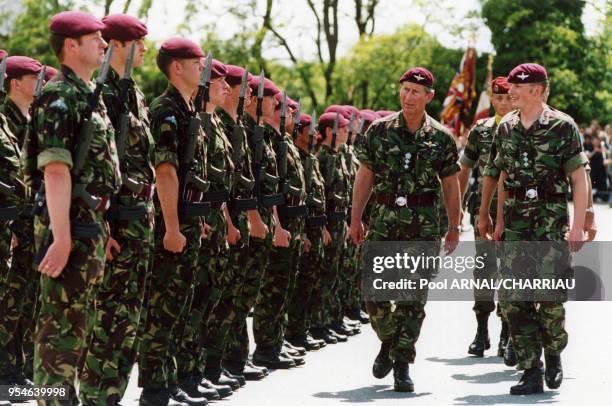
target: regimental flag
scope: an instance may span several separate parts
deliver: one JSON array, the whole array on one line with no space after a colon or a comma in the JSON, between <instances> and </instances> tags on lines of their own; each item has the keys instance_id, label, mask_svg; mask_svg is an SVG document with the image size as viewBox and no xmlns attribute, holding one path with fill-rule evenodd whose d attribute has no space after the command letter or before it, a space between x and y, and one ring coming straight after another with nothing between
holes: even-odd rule
<instances>
[{"instance_id":1,"label":"regimental flag","mask_svg":"<svg viewBox=\"0 0 612 406\"><path fill-rule=\"evenodd\" d=\"M475 84L475 74L476 52L474 48L468 47L460 63L458 72L453 79L445 100L443 104L443 109L441 113L441 120L453 133L457 137L463 134L464 130L471 124L470 120L472 104L476 97Z\"/></svg>"},{"instance_id":2,"label":"regimental flag","mask_svg":"<svg viewBox=\"0 0 612 406\"><path fill-rule=\"evenodd\" d=\"M473 123L481 119L489 117L491 105L491 97L492 91L491 87L492 75L492 71L493 55L489 54L487 66L487 74L484 86L479 98Z\"/></svg>"}]
</instances>

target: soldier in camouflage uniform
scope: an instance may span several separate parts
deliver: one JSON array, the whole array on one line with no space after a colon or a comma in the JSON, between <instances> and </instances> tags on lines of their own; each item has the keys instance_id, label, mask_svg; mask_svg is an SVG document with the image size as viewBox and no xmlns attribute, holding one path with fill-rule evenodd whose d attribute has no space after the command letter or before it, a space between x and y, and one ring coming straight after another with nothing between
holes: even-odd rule
<instances>
[{"instance_id":1,"label":"soldier in camouflage uniform","mask_svg":"<svg viewBox=\"0 0 612 406\"><path fill-rule=\"evenodd\" d=\"M426 68L410 68L400 79L400 100L403 110L372 123L357 151L360 166L354 186L352 218L350 234L355 243L361 243L364 238L364 228L361 221L363 210L373 190L375 202L366 239L370 241L432 241L426 248L427 255L437 255L440 238L438 204L442 191L450 224L445 240L446 253L452 252L458 243L460 214L459 189L457 174L459 170L457 148L452 136L445 127L426 114L425 107L433 97L433 75ZM374 363L373 373L376 378L383 378L394 368L394 387L396 391L414 391L414 386L409 374L408 363L413 363L416 355L415 346L425 314L425 299L396 301L394 312L390 302L368 302L367 306L372 325L382 343L380 351Z\"/></svg>"},{"instance_id":2,"label":"soldier in camouflage uniform","mask_svg":"<svg viewBox=\"0 0 612 406\"><path fill-rule=\"evenodd\" d=\"M349 189L351 184L344 154L340 153L340 147L347 141L349 120L339 113L329 113L322 114L319 120L318 128L323 138L323 143L318 155L319 164L324 178L325 184L327 227L331 236L331 243L324 248L326 266L322 269L315 289L317 293L314 303L314 311L311 332L314 338L322 339L329 343L336 341L346 341L347 337L331 328L334 321L332 314L332 308L338 308L335 298L331 297L338 283L342 250L345 244L347 211L350 201ZM335 120L337 120L337 133L332 135Z\"/></svg>"},{"instance_id":3,"label":"soldier in camouflage uniform","mask_svg":"<svg viewBox=\"0 0 612 406\"><path fill-rule=\"evenodd\" d=\"M325 345L325 341L314 339L309 332L314 304L315 293L314 288L319 278L320 270L325 266L324 259L324 246L331 242L331 237L326 227L325 204L325 193L324 180L319 167L318 161L312 151L312 145L316 142L315 137L321 137L315 131L315 126L310 115L301 114L299 124L299 134L295 144L298 148L305 172L305 182L307 197L306 202L309 212L306 220L305 231L304 249L299 261L295 284L288 308L288 318L286 338L292 345L302 347L311 350L315 350ZM314 137L310 141L309 137Z\"/></svg>"},{"instance_id":4,"label":"soldier in camouflage uniform","mask_svg":"<svg viewBox=\"0 0 612 406\"><path fill-rule=\"evenodd\" d=\"M89 310L95 308L95 287L102 279L105 263L105 244L108 237L108 229L104 217L110 196L118 191L121 180L113 128L102 103L95 109L90 79L95 70L99 68L107 44L102 38L100 31L105 26L91 14L68 10L53 16L50 23L51 45L61 64L61 72L45 88L33 105L32 130L26 141L26 171L30 169L27 163L36 160L38 171L30 174L32 186L41 183L44 175L46 209L35 218L35 234L37 249L44 255L37 268L42 274L40 285L40 311L35 336L35 353L34 380L37 385L67 385L73 401L41 401L41 404L77 404L75 389L78 367L85 353L92 316ZM82 145L86 145L80 128L91 113L92 127L90 149L82 150Z\"/></svg>"},{"instance_id":5,"label":"soldier in camouflage uniform","mask_svg":"<svg viewBox=\"0 0 612 406\"><path fill-rule=\"evenodd\" d=\"M250 271L246 266L249 249L249 224L247 212L257 208L257 201L253 194L254 180L251 167L252 157L243 123L243 106L251 103L251 87L247 84L253 77L248 73L245 78L245 70L238 66L226 65L226 80L230 87L230 93L217 111L223 132L232 144L232 158L234 169L232 194L228 206L231 222L235 229L230 233L228 228L227 241L229 245L229 251L226 268L220 281L223 287L218 303L212 308L206 327L205 344L207 360L206 367L216 365L217 369L223 368L240 379L257 380L264 378L264 371L241 359L235 360L225 358L225 347L234 329L239 329L248 310L243 308L243 297L233 295L237 292L233 285L240 285L250 277ZM245 80L243 105L239 106L243 78Z\"/></svg>"},{"instance_id":6,"label":"soldier in camouflage uniform","mask_svg":"<svg viewBox=\"0 0 612 406\"><path fill-rule=\"evenodd\" d=\"M174 369L169 364L172 360L175 335L182 327L177 324L187 311L200 251L200 242L204 229L202 202L204 197L206 173L206 144L205 135L198 123L192 124L198 117L191 99L197 89L203 66L203 53L199 46L191 40L180 38L172 38L163 43L157 56L157 65L169 81L167 90L151 103L151 130L155 143L155 162L157 199L154 259L154 270L151 274L150 293L145 326L140 344L139 385L144 388L140 398L140 405L157 405L180 400L195 401L178 388ZM188 156L190 146L194 147L192 156ZM191 121L193 133L188 132Z\"/></svg>"},{"instance_id":7,"label":"soldier in camouflage uniform","mask_svg":"<svg viewBox=\"0 0 612 406\"><path fill-rule=\"evenodd\" d=\"M202 115L202 124L208 140L207 172L211 185L204 197L211 205L211 211L205 216L206 228L206 236L201 247L195 272L194 290L189 300L189 310L179 322L179 326L185 325L184 331L177 331L177 340L178 351L176 356L179 384L190 396L198 398L207 397L212 399L220 397L215 385L231 384L233 390L239 387L238 382L222 374L219 366L213 372L214 362L208 365L204 348L206 337L211 333L206 326L213 308L219 300L224 288L223 280L228 256L227 231L236 232L233 222L227 220L229 216L227 204L231 194L234 168L231 156L232 151L230 143L223 131L218 117L215 112L216 107L224 102L229 93L229 86L225 80L226 68L222 63L212 59L209 100L205 106L207 117ZM206 379L204 383L209 388L200 388L202 373ZM224 397L232 393L228 388L219 389L223 392Z\"/></svg>"},{"instance_id":8,"label":"soldier in camouflage uniform","mask_svg":"<svg viewBox=\"0 0 612 406\"><path fill-rule=\"evenodd\" d=\"M255 305L253 319L253 329L256 347L253 357L254 364L273 368L278 356L285 356L294 361L296 365L304 364L304 360L296 354L289 354L283 349L284 333L283 318L287 308L292 280L295 276L296 269L302 246L304 221L306 213L304 179L304 169L297 149L285 128L280 129L281 115L285 115L288 123L292 118L292 109L283 106L281 93L277 93L276 97L278 102L273 115L265 117L266 127L265 136L275 152L277 159L277 168L281 168L281 160L286 160L286 171L284 178L280 178L278 193L283 195L284 203L276 206L276 230L268 264L261 282L259 295ZM286 155L280 150L286 142ZM283 175L279 169L279 177Z\"/></svg>"},{"instance_id":9,"label":"soldier in camouflage uniform","mask_svg":"<svg viewBox=\"0 0 612 406\"><path fill-rule=\"evenodd\" d=\"M546 69L539 64L527 63L515 67L508 76L512 104L517 110L506 115L498 126L485 175L482 200L478 222L480 235L491 234L492 222L488 213L490 203L498 178L503 182L503 217L499 212L497 217L498 227L504 229L504 241L524 241L518 244L506 244L501 270L502 277L508 277L519 269L528 273L529 277L564 277L569 264L569 250L578 250L585 238L583 229L588 200L588 191L586 167L588 161L583 151L578 129L571 117L548 106L545 102L548 85ZM543 392L541 352L543 346L546 364L545 379L548 388L555 389L561 385L563 376L560 354L567 344L568 336L564 328L565 314L563 303L567 297L566 290L558 290L556 295L548 300L529 300L524 297L516 297L517 292L500 291L500 304L509 324L511 337L518 359L518 368L525 371L518 384L511 387L510 394L530 394ZM549 244L550 253L539 250L536 254L528 249L530 241L562 242L569 228L568 243ZM569 184L571 179L574 204L573 222L570 230L566 195Z\"/></svg>"},{"instance_id":10,"label":"soldier in camouflage uniform","mask_svg":"<svg viewBox=\"0 0 612 406\"><path fill-rule=\"evenodd\" d=\"M80 397L83 404L116 405L124 395L135 360L137 349L135 343L141 313L146 277L150 270L153 242L153 224L154 210L152 196L155 179L153 163L154 143L150 132L144 96L132 79L125 76L129 53L133 45L132 67L137 68L142 65L146 50L144 39L148 28L136 18L123 14L115 14L103 18L104 27L102 34L114 47L109 74L102 96L115 131L117 143L123 137L123 151L120 159L123 181L119 193L113 200L107 217L110 225L111 237L107 246L107 261L104 277L96 295L96 318L81 379ZM128 124L122 135L121 123L122 117Z\"/></svg>"},{"instance_id":11,"label":"soldier in camouflage uniform","mask_svg":"<svg viewBox=\"0 0 612 406\"><path fill-rule=\"evenodd\" d=\"M459 177L462 194L464 196L468 185L468 180L475 166L477 166L477 174L476 178L477 190L471 193L467 201L467 209L470 214L470 220L475 231L476 256L485 258L485 266L481 268L474 268L474 279L489 279L497 276L497 256L494 244L481 237L478 233L475 223L480 205L480 198L482 191L482 182L484 170L488 160L494 133L502 117L512 110L508 93L509 86L505 77L497 77L491 82L492 102L495 112L495 116L481 119L473 126L468 135L468 141L460 160L461 170ZM468 353L482 357L485 349L491 348L488 331L488 319L491 312L495 310L494 293L493 289L474 290L475 302L473 307L478 325L475 339L469 346ZM510 366L516 365L516 359L512 345L508 340L509 334L507 322L502 318L502 326L498 350L498 356L505 357L505 362ZM493 201L493 213L496 213L497 199ZM500 306L496 309L498 316L502 317Z\"/></svg>"},{"instance_id":12,"label":"soldier in camouflage uniform","mask_svg":"<svg viewBox=\"0 0 612 406\"><path fill-rule=\"evenodd\" d=\"M13 258L10 271L5 279L0 280L0 350L0 382L27 384L33 373L33 336L36 299L39 283L39 278L33 266L34 252L34 235L31 205L27 205L10 227L15 237L16 244L13 248ZM37 85L37 75L40 76L41 86L45 78L40 73L42 66L39 62L31 58L20 56L14 56L7 59L7 78L8 96L0 108L12 133L16 137L17 147L21 151L28 129L30 115L29 111Z\"/></svg>"}]
</instances>

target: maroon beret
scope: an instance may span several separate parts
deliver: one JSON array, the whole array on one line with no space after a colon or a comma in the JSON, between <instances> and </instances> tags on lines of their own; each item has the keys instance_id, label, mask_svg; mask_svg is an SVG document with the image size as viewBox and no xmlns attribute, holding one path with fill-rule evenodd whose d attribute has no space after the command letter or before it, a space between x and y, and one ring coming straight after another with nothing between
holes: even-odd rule
<instances>
[{"instance_id":1,"label":"maroon beret","mask_svg":"<svg viewBox=\"0 0 612 406\"><path fill-rule=\"evenodd\" d=\"M52 16L48 27L52 33L62 35L68 37L77 37L98 31L102 31L104 28L104 24L97 18L91 14L80 11L64 11Z\"/></svg>"},{"instance_id":2,"label":"maroon beret","mask_svg":"<svg viewBox=\"0 0 612 406\"><path fill-rule=\"evenodd\" d=\"M308 114L303 114L305 113L301 114L300 113L299 123L299 127L302 128L306 127L311 125L312 120L312 116Z\"/></svg>"},{"instance_id":3,"label":"maroon beret","mask_svg":"<svg viewBox=\"0 0 612 406\"><path fill-rule=\"evenodd\" d=\"M534 63L525 63L518 66L511 70L507 78L508 82L513 84L532 83L537 83L546 81L548 78L546 69L542 66L538 64Z\"/></svg>"},{"instance_id":4,"label":"maroon beret","mask_svg":"<svg viewBox=\"0 0 612 406\"><path fill-rule=\"evenodd\" d=\"M380 110L375 112L380 118L382 118L395 113L394 111Z\"/></svg>"},{"instance_id":5,"label":"maroon beret","mask_svg":"<svg viewBox=\"0 0 612 406\"><path fill-rule=\"evenodd\" d=\"M339 113L333 112L324 112L319 118L318 126L321 132L328 127L333 128L333 127L337 114L339 118L338 123L338 129L349 125L349 120Z\"/></svg>"},{"instance_id":6,"label":"maroon beret","mask_svg":"<svg viewBox=\"0 0 612 406\"><path fill-rule=\"evenodd\" d=\"M492 93L495 94L507 94L509 90L509 85L506 77L500 76L492 80L491 85Z\"/></svg>"},{"instance_id":7,"label":"maroon beret","mask_svg":"<svg viewBox=\"0 0 612 406\"><path fill-rule=\"evenodd\" d=\"M347 120L350 119L351 112L343 106L334 104L336 105L331 105L327 107L324 111L324 113L338 113Z\"/></svg>"},{"instance_id":8,"label":"maroon beret","mask_svg":"<svg viewBox=\"0 0 612 406\"><path fill-rule=\"evenodd\" d=\"M227 70L225 65L221 62L215 59L212 60L211 75L211 79L214 79L222 77L226 77L227 73Z\"/></svg>"},{"instance_id":9,"label":"maroon beret","mask_svg":"<svg viewBox=\"0 0 612 406\"><path fill-rule=\"evenodd\" d=\"M11 79L20 77L28 74L37 75L40 71L42 69L42 65L36 60L32 58L24 56L9 56L7 62L7 66L6 70L7 78Z\"/></svg>"},{"instance_id":10,"label":"maroon beret","mask_svg":"<svg viewBox=\"0 0 612 406\"><path fill-rule=\"evenodd\" d=\"M0 50L0 60L2 60L5 56L9 55L8 54L5 50L1 49Z\"/></svg>"},{"instance_id":11,"label":"maroon beret","mask_svg":"<svg viewBox=\"0 0 612 406\"><path fill-rule=\"evenodd\" d=\"M121 41L129 41L141 39L148 34L147 26L135 17L125 14L114 14L103 17L102 21L104 25L102 32L103 37L107 39L113 39Z\"/></svg>"},{"instance_id":12,"label":"maroon beret","mask_svg":"<svg viewBox=\"0 0 612 406\"><path fill-rule=\"evenodd\" d=\"M415 67L406 71L400 78L399 83L403 83L404 81L408 81L414 83L423 85L429 87L433 87L434 81L434 77L432 73L428 69L421 67Z\"/></svg>"},{"instance_id":13,"label":"maroon beret","mask_svg":"<svg viewBox=\"0 0 612 406\"><path fill-rule=\"evenodd\" d=\"M297 110L299 107L299 103L288 96L287 97L287 103L288 107L293 108L291 109Z\"/></svg>"},{"instance_id":14,"label":"maroon beret","mask_svg":"<svg viewBox=\"0 0 612 406\"><path fill-rule=\"evenodd\" d=\"M50 81L53 77L57 75L58 71L58 70L53 67L49 66L46 66L45 71L45 80L46 82Z\"/></svg>"},{"instance_id":15,"label":"maroon beret","mask_svg":"<svg viewBox=\"0 0 612 406\"><path fill-rule=\"evenodd\" d=\"M356 117L360 117L360 110L355 107L351 105L344 105L341 107L344 107L349 113L349 118L350 120L350 115L352 112L355 116Z\"/></svg>"},{"instance_id":16,"label":"maroon beret","mask_svg":"<svg viewBox=\"0 0 612 406\"><path fill-rule=\"evenodd\" d=\"M241 85L242 77L244 73L244 68L234 65L225 65L226 71L226 75L225 77L228 84L231 86ZM247 76L247 83L251 80L253 76L249 73Z\"/></svg>"},{"instance_id":17,"label":"maroon beret","mask_svg":"<svg viewBox=\"0 0 612 406\"><path fill-rule=\"evenodd\" d=\"M269 79L265 78L264 81L264 96L276 96L277 94L281 93L277 86ZM259 76L252 76L249 82L249 86L251 87L253 95L257 97L257 93L259 81Z\"/></svg>"},{"instance_id":18,"label":"maroon beret","mask_svg":"<svg viewBox=\"0 0 612 406\"><path fill-rule=\"evenodd\" d=\"M180 59L185 59L202 58L205 56L199 45L190 39L178 37L174 37L163 42L160 48L159 53L172 57Z\"/></svg>"},{"instance_id":19,"label":"maroon beret","mask_svg":"<svg viewBox=\"0 0 612 406\"><path fill-rule=\"evenodd\" d=\"M374 111L366 109L360 111L361 115L361 120L362 118L365 122L365 123L369 124L379 118L379 116Z\"/></svg>"}]
</instances>

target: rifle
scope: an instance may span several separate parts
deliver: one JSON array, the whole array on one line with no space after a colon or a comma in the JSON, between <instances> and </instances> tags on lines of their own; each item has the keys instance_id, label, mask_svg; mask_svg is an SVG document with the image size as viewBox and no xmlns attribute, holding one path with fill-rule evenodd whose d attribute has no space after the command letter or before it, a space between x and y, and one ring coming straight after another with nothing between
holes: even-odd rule
<instances>
[{"instance_id":1,"label":"rifle","mask_svg":"<svg viewBox=\"0 0 612 406\"><path fill-rule=\"evenodd\" d=\"M267 173L266 168L262 165L264 142L264 129L261 124L262 110L262 104L264 92L265 73L262 68L259 79L257 95L256 116L256 123L253 136L252 143L255 147L255 154L253 163L254 167L255 185L255 191L259 202L264 206L271 206L275 205L280 201L282 204L282 194L279 198L277 195L264 196L261 192L261 182L263 181L275 185L279 183L279 177Z\"/></svg>"},{"instance_id":2,"label":"rifle","mask_svg":"<svg viewBox=\"0 0 612 406\"><path fill-rule=\"evenodd\" d=\"M284 139L285 135L286 111L286 94L284 91L281 102L279 131L280 133L280 140L278 144L278 150L277 167L278 175L280 179L279 184L279 193L286 194L288 191L289 186L287 182L287 157L288 147L287 143Z\"/></svg>"},{"instance_id":3,"label":"rifle","mask_svg":"<svg viewBox=\"0 0 612 406\"><path fill-rule=\"evenodd\" d=\"M300 120L301 112L301 104L299 100L298 101L298 107L295 112L294 114L294 118L293 122L294 122L293 128L291 136L294 144L298 136L298 129Z\"/></svg>"},{"instance_id":4,"label":"rifle","mask_svg":"<svg viewBox=\"0 0 612 406\"><path fill-rule=\"evenodd\" d=\"M207 92L207 86L210 82L211 64L207 64L201 73L193 110L188 124L186 144L179 159L179 213L183 216L191 217L204 216L210 211L210 202L190 202L188 198L188 186L193 185L199 192L204 193L208 190L210 183L201 179L194 173L193 168L196 163L194 155L198 142L201 126L201 121L200 114L204 97Z\"/></svg>"},{"instance_id":5,"label":"rifle","mask_svg":"<svg viewBox=\"0 0 612 406\"><path fill-rule=\"evenodd\" d=\"M363 129L365 124L365 120L363 119L361 119L359 127L355 136L355 140L353 144L356 146L360 145L359 144L360 139L362 135Z\"/></svg>"},{"instance_id":6,"label":"rifle","mask_svg":"<svg viewBox=\"0 0 612 406\"><path fill-rule=\"evenodd\" d=\"M73 181L71 200L80 199L88 207L92 210L97 210L105 201L101 198L90 194L86 189L89 184L79 182L87 157L93 136L94 124L92 117L93 113L98 110L100 102L100 95L104 86L110 65L110 61L114 48L114 44L111 44L107 49L96 80L96 86L88 100L88 107L83 115L83 119L79 133L76 140L77 149L73 159L73 166L71 171L72 183ZM91 224L83 225L71 224L71 231L73 235L85 238L96 238L101 231L99 224ZM50 224L45 231L43 237L40 247L34 259L34 264L37 265L41 262L52 242L52 232ZM34 211L39 212L46 206L45 201L45 188L44 183L42 183L36 197L37 206Z\"/></svg>"},{"instance_id":7,"label":"rifle","mask_svg":"<svg viewBox=\"0 0 612 406\"><path fill-rule=\"evenodd\" d=\"M327 162L326 170L327 174L327 181L331 185L334 179L334 175L336 166L336 150L335 152L337 133L338 129L339 117L339 113L336 113L336 115L333 126L332 130L331 149L330 156Z\"/></svg>"},{"instance_id":8,"label":"rifle","mask_svg":"<svg viewBox=\"0 0 612 406\"><path fill-rule=\"evenodd\" d=\"M8 56L5 56L0 63L0 96L1 100L4 100L5 95L6 97L6 92L4 87L6 68L7 68Z\"/></svg>"},{"instance_id":9,"label":"rifle","mask_svg":"<svg viewBox=\"0 0 612 406\"><path fill-rule=\"evenodd\" d=\"M352 171L352 158L349 150L351 145L352 145L352 139L353 131L352 129L355 118L355 116L354 112L351 112L351 114L349 122L349 126L347 143L347 147L345 153L345 158L347 162L347 167L350 174Z\"/></svg>"},{"instance_id":10,"label":"rifle","mask_svg":"<svg viewBox=\"0 0 612 406\"><path fill-rule=\"evenodd\" d=\"M316 115L316 111L313 111L312 115L312 119L309 130L308 134L308 138L307 157L305 163L305 186L307 195L306 202L309 206L314 206L318 208L323 208L323 202L315 198L312 188L312 184L314 172L314 157L312 153L313 149L315 129Z\"/></svg>"},{"instance_id":11,"label":"rifle","mask_svg":"<svg viewBox=\"0 0 612 406\"><path fill-rule=\"evenodd\" d=\"M251 191L255 185L255 181L248 178L242 174L243 164L241 161L241 153L243 146L243 134L242 119L244 112L244 103L246 95L246 91L248 76L248 71L245 69L242 77L236 121L234 124L232 134L230 141L233 149L232 159L235 168L234 185L239 184L247 190Z\"/></svg>"}]
</instances>

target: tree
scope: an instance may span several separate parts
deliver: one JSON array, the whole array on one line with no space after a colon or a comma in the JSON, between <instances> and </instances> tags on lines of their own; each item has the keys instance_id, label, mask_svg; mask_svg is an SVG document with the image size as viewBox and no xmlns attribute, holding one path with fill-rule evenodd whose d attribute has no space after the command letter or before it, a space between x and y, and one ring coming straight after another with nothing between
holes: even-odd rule
<instances>
[{"instance_id":1,"label":"tree","mask_svg":"<svg viewBox=\"0 0 612 406\"><path fill-rule=\"evenodd\" d=\"M536 62L546 67L550 76L551 91L550 104L572 115L579 122L586 122L596 115L602 114L601 107L592 101L593 95L599 87L598 81L593 81L593 77L605 77L608 69L604 63L588 64L593 62L593 52L597 53L592 39L586 37L581 19L585 5L585 1L571 0L483 0L482 5L482 15L492 34L492 41L497 53L494 64L494 73L505 75L515 66L524 62Z\"/></svg>"}]
</instances>

